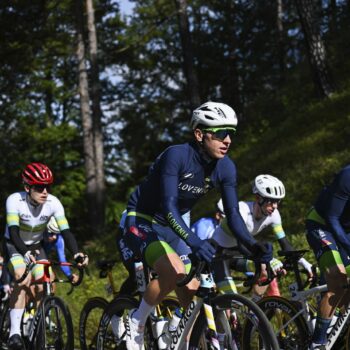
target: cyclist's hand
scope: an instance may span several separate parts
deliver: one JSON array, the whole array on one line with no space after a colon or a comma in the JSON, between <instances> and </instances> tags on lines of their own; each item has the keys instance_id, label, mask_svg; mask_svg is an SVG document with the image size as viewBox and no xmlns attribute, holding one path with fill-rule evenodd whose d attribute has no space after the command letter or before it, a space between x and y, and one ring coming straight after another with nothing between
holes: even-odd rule
<instances>
[{"instance_id":1,"label":"cyclist's hand","mask_svg":"<svg viewBox=\"0 0 350 350\"><path fill-rule=\"evenodd\" d=\"M283 268L283 263L279 260L275 258L273 258L270 262L270 266L272 270L275 275L280 274L280 273L285 274L285 270Z\"/></svg>"},{"instance_id":2,"label":"cyclist's hand","mask_svg":"<svg viewBox=\"0 0 350 350\"><path fill-rule=\"evenodd\" d=\"M31 251L27 251L24 255L23 257L24 259L25 264L28 265L32 263L36 263L36 261L35 257Z\"/></svg>"},{"instance_id":3,"label":"cyclist's hand","mask_svg":"<svg viewBox=\"0 0 350 350\"><path fill-rule=\"evenodd\" d=\"M273 256L273 249L271 244L267 242L263 243L264 242L256 242L251 248L252 254L253 254L252 258L254 261L267 264L268 263L272 260Z\"/></svg>"},{"instance_id":4,"label":"cyclist's hand","mask_svg":"<svg viewBox=\"0 0 350 350\"><path fill-rule=\"evenodd\" d=\"M77 263L78 267L86 267L88 264L89 260L87 255L81 252L74 254L74 259Z\"/></svg>"},{"instance_id":5,"label":"cyclist's hand","mask_svg":"<svg viewBox=\"0 0 350 350\"><path fill-rule=\"evenodd\" d=\"M194 234L193 234L188 237L187 242L195 254L200 260L204 260L208 262L211 262L215 254L216 250L209 242L208 240L202 240Z\"/></svg>"},{"instance_id":6,"label":"cyclist's hand","mask_svg":"<svg viewBox=\"0 0 350 350\"><path fill-rule=\"evenodd\" d=\"M313 275L312 263L311 265L305 258L301 258L298 262L299 264L303 266L303 268L307 271L309 279L310 280L312 280L314 276Z\"/></svg>"},{"instance_id":7,"label":"cyclist's hand","mask_svg":"<svg viewBox=\"0 0 350 350\"><path fill-rule=\"evenodd\" d=\"M79 276L77 274L73 274L69 276L69 279L70 281L73 285L77 283L79 279Z\"/></svg>"}]
</instances>

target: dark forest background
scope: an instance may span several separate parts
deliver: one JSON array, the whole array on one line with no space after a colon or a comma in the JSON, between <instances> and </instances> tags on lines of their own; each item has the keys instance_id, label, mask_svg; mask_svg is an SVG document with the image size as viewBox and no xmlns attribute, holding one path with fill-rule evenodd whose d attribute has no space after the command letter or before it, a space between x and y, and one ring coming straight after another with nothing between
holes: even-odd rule
<instances>
[{"instance_id":1,"label":"dark forest background","mask_svg":"<svg viewBox=\"0 0 350 350\"><path fill-rule=\"evenodd\" d=\"M319 189L342 166L349 162L350 26L350 1L268 0L264 1L200 0L132 0L133 12L127 16L120 13L120 1L93 0L1 0L0 6L0 224L4 228L5 200L9 194L22 189L20 172L28 162L39 161L48 164L55 174L54 195L58 196L64 205L72 230L83 244L93 247L116 232L116 224L132 189L146 175L149 165L168 144L186 142L192 136L188 126L192 110L207 100L223 102L233 107L239 116L238 136L233 141L231 155L238 167L240 199L248 199L250 195L250 181L260 173L269 173L281 178L286 185L287 195L281 209L286 231L293 233L303 232L303 217ZM193 219L209 214L218 196L214 193L193 210Z\"/></svg>"}]
</instances>

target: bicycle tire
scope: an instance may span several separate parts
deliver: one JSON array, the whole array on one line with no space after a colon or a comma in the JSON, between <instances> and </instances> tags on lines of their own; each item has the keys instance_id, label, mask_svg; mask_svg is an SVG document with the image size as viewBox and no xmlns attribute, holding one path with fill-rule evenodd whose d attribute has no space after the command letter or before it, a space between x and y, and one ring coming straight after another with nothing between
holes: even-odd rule
<instances>
[{"instance_id":1,"label":"bicycle tire","mask_svg":"<svg viewBox=\"0 0 350 350\"><path fill-rule=\"evenodd\" d=\"M80 350L92 350L96 349L98 329L100 320L105 309L108 304L107 300L101 297L93 297L88 300L81 311L79 321L79 332Z\"/></svg>"},{"instance_id":2,"label":"bicycle tire","mask_svg":"<svg viewBox=\"0 0 350 350\"><path fill-rule=\"evenodd\" d=\"M125 330L122 334L115 334L115 330L113 332L112 321L113 316L118 315L124 320L129 310L133 309L138 307L139 303L137 299L131 297L125 296L119 296L111 301L107 306L101 318L98 329L97 344L97 349L101 350L120 349L126 350L126 334Z\"/></svg>"},{"instance_id":3,"label":"bicycle tire","mask_svg":"<svg viewBox=\"0 0 350 350\"><path fill-rule=\"evenodd\" d=\"M72 318L68 308L64 302L59 298L55 296L50 296L45 298L44 298L38 312L39 320L36 325L37 329L34 330L34 337L29 345L29 349L36 349L40 350L47 349L74 350L74 335Z\"/></svg>"},{"instance_id":4,"label":"bicycle tire","mask_svg":"<svg viewBox=\"0 0 350 350\"><path fill-rule=\"evenodd\" d=\"M210 335L205 322L206 318L204 310L202 308L196 322L195 322L193 330L191 334L190 343L190 348L198 350L208 350L212 349L209 340ZM224 344L224 348L228 350L233 350L232 337L230 326L227 318L224 311L215 311L215 324L217 328L217 332L220 332L219 329L221 326L221 333L225 335Z\"/></svg>"},{"instance_id":5,"label":"bicycle tire","mask_svg":"<svg viewBox=\"0 0 350 350\"><path fill-rule=\"evenodd\" d=\"M272 297L265 297L258 301L257 304L265 314L274 330L281 349L292 350L307 350L309 345L310 337L307 324L302 314L294 316L299 312L300 308L297 303L293 303L282 297L270 296ZM243 330L243 341L247 338L251 329L252 324L248 322Z\"/></svg>"},{"instance_id":6,"label":"bicycle tire","mask_svg":"<svg viewBox=\"0 0 350 350\"><path fill-rule=\"evenodd\" d=\"M100 321L97 340L97 348L100 350L121 349L126 350L125 336L126 336L125 332L121 335L116 336L115 332L113 332L111 321L113 316L117 314L124 319L126 316L128 311L138 307L139 301L134 298L126 296L119 296L109 303L102 316ZM175 310L179 305L178 299L171 297L166 297L160 304L162 315L165 317L170 317ZM145 327L144 342L146 350L150 350L157 349L157 342L153 336L150 318L148 318Z\"/></svg>"},{"instance_id":7,"label":"bicycle tire","mask_svg":"<svg viewBox=\"0 0 350 350\"><path fill-rule=\"evenodd\" d=\"M1 310L0 319L0 349L4 350L8 350L7 343L9 337L10 327L10 322L9 309L10 311L9 304L9 300L7 300L2 306Z\"/></svg>"},{"instance_id":8,"label":"bicycle tire","mask_svg":"<svg viewBox=\"0 0 350 350\"><path fill-rule=\"evenodd\" d=\"M238 349L243 350L250 350L263 348L267 350L279 350L280 348L277 340L269 321L264 313L253 301L239 294L227 294L225 295L220 295L212 299L211 304L216 315L226 310L230 310L232 316L235 315L236 322L228 333L230 335L232 331L232 338L235 342L229 339L225 339L226 346L230 350ZM209 348L209 341L203 341L206 337L207 330L206 317L198 317L195 323L190 340L190 345L203 350ZM257 326L251 328L249 333L247 330L245 338L242 332L246 323Z\"/></svg>"}]
</instances>

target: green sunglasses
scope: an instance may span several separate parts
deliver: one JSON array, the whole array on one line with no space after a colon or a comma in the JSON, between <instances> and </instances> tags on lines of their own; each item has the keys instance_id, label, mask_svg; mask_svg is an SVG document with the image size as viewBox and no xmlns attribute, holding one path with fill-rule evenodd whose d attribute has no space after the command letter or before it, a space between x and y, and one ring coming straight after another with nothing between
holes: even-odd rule
<instances>
[{"instance_id":1,"label":"green sunglasses","mask_svg":"<svg viewBox=\"0 0 350 350\"><path fill-rule=\"evenodd\" d=\"M217 128L211 128L203 129L202 131L206 133L208 132L212 134L214 138L218 139L223 141L227 136L230 136L231 140L232 139L236 132L236 129L232 127L221 128L219 127Z\"/></svg>"}]
</instances>

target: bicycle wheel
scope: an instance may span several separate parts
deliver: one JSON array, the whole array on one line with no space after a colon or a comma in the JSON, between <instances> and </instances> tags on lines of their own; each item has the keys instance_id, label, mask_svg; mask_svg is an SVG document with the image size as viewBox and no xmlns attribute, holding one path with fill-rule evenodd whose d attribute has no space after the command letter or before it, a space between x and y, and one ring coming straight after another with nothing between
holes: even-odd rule
<instances>
[{"instance_id":1,"label":"bicycle wheel","mask_svg":"<svg viewBox=\"0 0 350 350\"><path fill-rule=\"evenodd\" d=\"M102 350L118 349L122 349L126 350L126 333L124 327L121 328L120 326L124 326L125 319L128 313L128 311L134 308L137 308L139 303L136 299L130 297L124 296L119 296L111 301L106 307L104 311L99 324L97 340L97 349Z\"/></svg>"},{"instance_id":2,"label":"bicycle wheel","mask_svg":"<svg viewBox=\"0 0 350 350\"><path fill-rule=\"evenodd\" d=\"M302 314L297 315L300 309L298 307L296 303L292 303L282 297L264 297L257 303L266 315L276 335L281 349L300 350L304 350L308 349L309 337L309 331L305 320ZM243 340L248 341L251 332L254 326L251 322L245 324L243 332Z\"/></svg>"},{"instance_id":3,"label":"bicycle wheel","mask_svg":"<svg viewBox=\"0 0 350 350\"><path fill-rule=\"evenodd\" d=\"M8 337L9 339L10 325L9 304L9 303L8 299L2 306L1 308L0 321L0 349L8 349L7 345Z\"/></svg>"},{"instance_id":4,"label":"bicycle wheel","mask_svg":"<svg viewBox=\"0 0 350 350\"><path fill-rule=\"evenodd\" d=\"M31 349L37 349L74 350L74 336L72 319L69 310L65 304L60 298L54 296L50 296L45 298L39 310L40 320L37 324L37 328L34 333L34 338L29 347Z\"/></svg>"},{"instance_id":5,"label":"bicycle wheel","mask_svg":"<svg viewBox=\"0 0 350 350\"><path fill-rule=\"evenodd\" d=\"M226 333L226 337L222 340L226 348L230 350L234 350L238 349L243 350L264 349L269 350L276 350L280 349L277 340L266 316L258 306L249 299L239 294L232 294L228 295L220 295L211 300L215 315L221 315L221 321L214 320L218 329L221 326ZM190 345L204 350L210 348L210 341L207 336L207 326L205 317L198 317L193 329L190 341ZM251 325L250 329L244 332L244 328L248 325ZM229 313L229 317L225 316Z\"/></svg>"},{"instance_id":6,"label":"bicycle wheel","mask_svg":"<svg viewBox=\"0 0 350 350\"><path fill-rule=\"evenodd\" d=\"M192 331L190 341L190 348L198 350L211 350L212 348L210 341L210 332L208 328L207 328L205 312L202 308ZM225 336L220 345L224 347L224 349L231 350L235 350L229 322L225 311L218 310L214 310L215 316L215 323L218 333L224 334Z\"/></svg>"},{"instance_id":7,"label":"bicycle wheel","mask_svg":"<svg viewBox=\"0 0 350 350\"><path fill-rule=\"evenodd\" d=\"M85 304L80 314L79 325L79 334L80 346L81 350L95 350L97 343L97 336L99 323L103 313L108 303L106 299L99 297L95 297L88 300Z\"/></svg>"}]
</instances>

